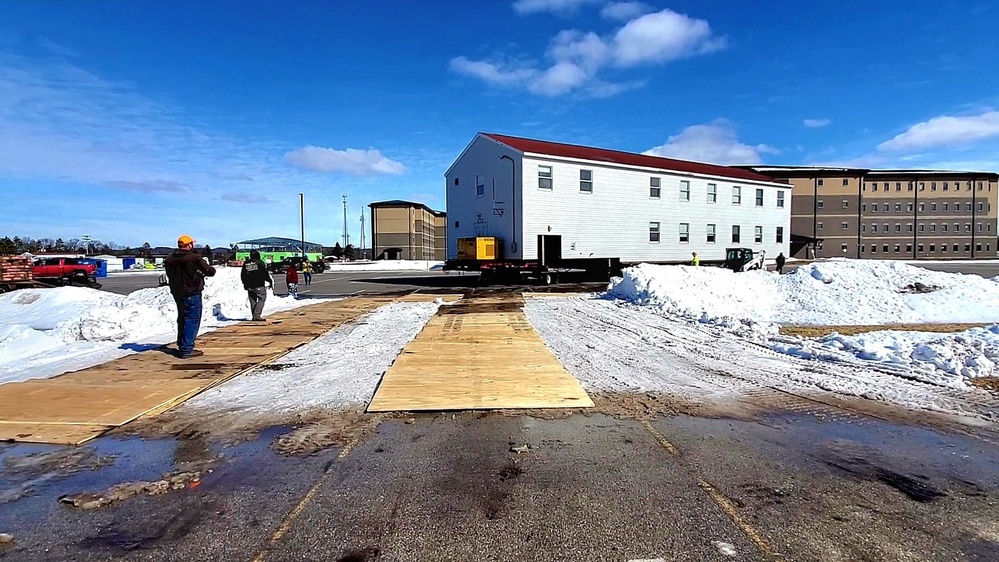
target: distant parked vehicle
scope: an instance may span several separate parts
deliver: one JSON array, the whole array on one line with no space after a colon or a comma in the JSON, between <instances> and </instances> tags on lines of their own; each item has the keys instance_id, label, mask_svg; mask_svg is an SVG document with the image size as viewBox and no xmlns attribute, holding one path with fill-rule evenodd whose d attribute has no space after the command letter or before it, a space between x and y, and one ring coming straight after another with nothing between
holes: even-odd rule
<instances>
[{"instance_id":1,"label":"distant parked vehicle","mask_svg":"<svg viewBox=\"0 0 999 562\"><path fill-rule=\"evenodd\" d=\"M286 271L287 267L292 266L298 271L302 271L302 265L306 259L298 256L283 259L279 262L272 263L269 268L272 273L281 273ZM326 263L322 261L310 261L314 273L323 273L326 269Z\"/></svg>"},{"instance_id":2,"label":"distant parked vehicle","mask_svg":"<svg viewBox=\"0 0 999 562\"><path fill-rule=\"evenodd\" d=\"M32 272L33 278L39 280L54 280L66 285L77 284L85 285L94 288L100 288L101 286L96 279L98 264L91 262L85 262L77 258L39 258L34 261Z\"/></svg>"}]
</instances>

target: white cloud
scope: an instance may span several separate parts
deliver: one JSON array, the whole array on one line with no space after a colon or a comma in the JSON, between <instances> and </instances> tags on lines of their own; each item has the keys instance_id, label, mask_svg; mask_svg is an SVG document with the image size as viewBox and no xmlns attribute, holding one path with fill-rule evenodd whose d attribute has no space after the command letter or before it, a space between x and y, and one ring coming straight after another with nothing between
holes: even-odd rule
<instances>
[{"instance_id":1,"label":"white cloud","mask_svg":"<svg viewBox=\"0 0 999 562\"><path fill-rule=\"evenodd\" d=\"M831 124L831 120L826 118L821 118L817 119L806 119L803 121L803 125L808 128L821 128L827 126Z\"/></svg>"},{"instance_id":2,"label":"white cloud","mask_svg":"<svg viewBox=\"0 0 999 562\"><path fill-rule=\"evenodd\" d=\"M286 153L285 159L289 164L306 170L320 172L344 172L357 175L388 174L401 174L405 172L405 167L400 163L387 158L378 151L373 149L367 150L349 149L343 150L312 146L307 146Z\"/></svg>"},{"instance_id":3,"label":"white cloud","mask_svg":"<svg viewBox=\"0 0 999 562\"><path fill-rule=\"evenodd\" d=\"M274 200L273 200L261 195L244 193L226 193L221 196L221 200L235 202L254 204L267 204L274 203Z\"/></svg>"},{"instance_id":4,"label":"white cloud","mask_svg":"<svg viewBox=\"0 0 999 562\"><path fill-rule=\"evenodd\" d=\"M989 110L978 115L956 116L939 116L912 126L906 131L879 145L878 150L888 152L906 152L938 147L972 144L979 141L999 136L999 111Z\"/></svg>"},{"instance_id":5,"label":"white cloud","mask_svg":"<svg viewBox=\"0 0 999 562\"><path fill-rule=\"evenodd\" d=\"M689 126L677 135L670 136L665 144L648 150L644 154L718 164L739 164L752 165L762 163L762 154L780 154L778 149L762 144L753 146L739 142L737 134L731 124L727 120L720 119L708 124Z\"/></svg>"},{"instance_id":6,"label":"white cloud","mask_svg":"<svg viewBox=\"0 0 999 562\"><path fill-rule=\"evenodd\" d=\"M598 3L603 0L516 0L513 5L514 11L521 15L525 15L544 12L549 12L559 14L569 14L574 12L585 5Z\"/></svg>"},{"instance_id":7,"label":"white cloud","mask_svg":"<svg viewBox=\"0 0 999 562\"><path fill-rule=\"evenodd\" d=\"M725 48L726 40L714 36L707 21L693 19L667 9L656 13L644 15L630 21L616 33L613 42L613 47L616 63L622 67L654 62L663 62L700 54L705 54Z\"/></svg>"},{"instance_id":8,"label":"white cloud","mask_svg":"<svg viewBox=\"0 0 999 562\"><path fill-rule=\"evenodd\" d=\"M632 2L616 2L606 5L601 11L601 16L607 19L618 21L627 21L650 12L654 11L654 8L644 3L631 1Z\"/></svg>"},{"instance_id":9,"label":"white cloud","mask_svg":"<svg viewBox=\"0 0 999 562\"><path fill-rule=\"evenodd\" d=\"M610 84L600 79L600 72L607 68L625 68L648 64L660 64L673 60L714 52L727 46L725 39L714 35L708 23L666 9L659 12L641 15L629 21L610 36L602 37L596 33L565 29L553 38L546 52L550 65L541 68L535 63L504 60L474 61L462 56L451 60L450 67L453 72L477 78L493 86L522 88L539 95L556 96L580 90L595 96L605 96L641 85L643 81L635 81L625 84Z\"/></svg>"}]
</instances>

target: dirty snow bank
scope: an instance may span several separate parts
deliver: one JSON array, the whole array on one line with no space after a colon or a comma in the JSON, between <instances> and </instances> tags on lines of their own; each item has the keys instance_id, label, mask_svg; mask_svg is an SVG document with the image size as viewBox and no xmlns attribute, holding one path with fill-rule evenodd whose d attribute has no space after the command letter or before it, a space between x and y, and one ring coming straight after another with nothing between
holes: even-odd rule
<instances>
[{"instance_id":1,"label":"dirty snow bank","mask_svg":"<svg viewBox=\"0 0 999 562\"><path fill-rule=\"evenodd\" d=\"M176 306L167 287L138 290L126 296L82 287L59 287L50 289L33 289L16 291L0 296L0 383L51 376L101 363L142 349L142 345L168 343L176 338ZM203 332L249 319L249 305L240 280L239 269L219 268L216 276L206 279L201 330ZM264 315L318 302L316 300L300 300L268 294Z\"/></svg>"},{"instance_id":2,"label":"dirty snow bank","mask_svg":"<svg viewBox=\"0 0 999 562\"><path fill-rule=\"evenodd\" d=\"M931 384L966 388L971 377L995 375L999 361L999 325L952 334L899 331L882 331L850 336L835 334L815 339L778 335L776 323L842 325L916 323L987 323L999 321L999 279L986 279L979 276L930 271L901 262L858 260L836 260L806 265L785 276L761 271L738 274L715 268L642 265L628 269L609 286L608 295L666 315L711 324L790 355L810 359L868 364L874 363ZM925 293L908 292L904 289L918 283L936 289Z\"/></svg>"},{"instance_id":3,"label":"dirty snow bank","mask_svg":"<svg viewBox=\"0 0 999 562\"><path fill-rule=\"evenodd\" d=\"M383 372L390 366L406 344L416 336L438 309L440 303L394 303L382 307L367 315L358 322L345 325L265 366L259 367L216 388L201 394L185 404L184 408L239 409L262 413L276 413L312 409L329 409L367 403L372 397Z\"/></svg>"}]
</instances>

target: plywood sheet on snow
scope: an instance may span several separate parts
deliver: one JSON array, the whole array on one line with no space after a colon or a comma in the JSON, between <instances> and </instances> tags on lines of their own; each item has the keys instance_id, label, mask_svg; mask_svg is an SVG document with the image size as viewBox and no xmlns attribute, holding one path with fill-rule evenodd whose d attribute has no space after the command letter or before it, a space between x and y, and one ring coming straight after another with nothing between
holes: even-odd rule
<instances>
[{"instance_id":1,"label":"plywood sheet on snow","mask_svg":"<svg viewBox=\"0 0 999 562\"><path fill-rule=\"evenodd\" d=\"M0 385L0 438L17 441L68 444L80 443L143 415L154 415L174 407L200 392L217 385L253 367L273 360L346 322L354 320L393 299L365 298L328 302L272 315L267 323L246 323L221 329L198 338L197 346L205 355L194 359L181 360L163 348L155 348L102 365L52 378Z\"/></svg>"},{"instance_id":2,"label":"plywood sheet on snow","mask_svg":"<svg viewBox=\"0 0 999 562\"><path fill-rule=\"evenodd\" d=\"M522 310L520 297L512 295L503 297L467 298L439 312L404 350L385 374L368 408L369 412L480 409L503 409L589 407L594 405L576 379L569 374L547 348L528 322Z\"/></svg>"}]
</instances>

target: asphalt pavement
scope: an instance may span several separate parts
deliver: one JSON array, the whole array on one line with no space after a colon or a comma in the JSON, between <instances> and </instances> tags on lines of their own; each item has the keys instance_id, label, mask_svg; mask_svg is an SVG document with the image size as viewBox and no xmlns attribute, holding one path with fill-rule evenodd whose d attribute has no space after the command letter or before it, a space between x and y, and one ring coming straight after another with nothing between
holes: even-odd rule
<instances>
[{"instance_id":1,"label":"asphalt pavement","mask_svg":"<svg viewBox=\"0 0 999 562\"><path fill-rule=\"evenodd\" d=\"M523 415L457 413L387 421L362 441L309 456L281 457L267 446L290 427L275 427L250 444L198 443L192 448L207 457L219 455L217 468L196 488L138 497L95 511L83 511L58 504L59 494L98 490L125 479L157 479L198 436L194 431L179 441L105 438L90 446L110 458L107 466L67 477L39 480L32 495L0 505L1 532L14 534L15 544L0 548L2 560L144 560L347 561L612 560L725 561L927 560L970 561L999 560L999 538L996 534L999 445L856 416L833 420L807 415L771 415L755 421L679 416L643 421L577 414L548 420ZM3 452L5 463L30 449L21 445Z\"/></svg>"}]
</instances>

